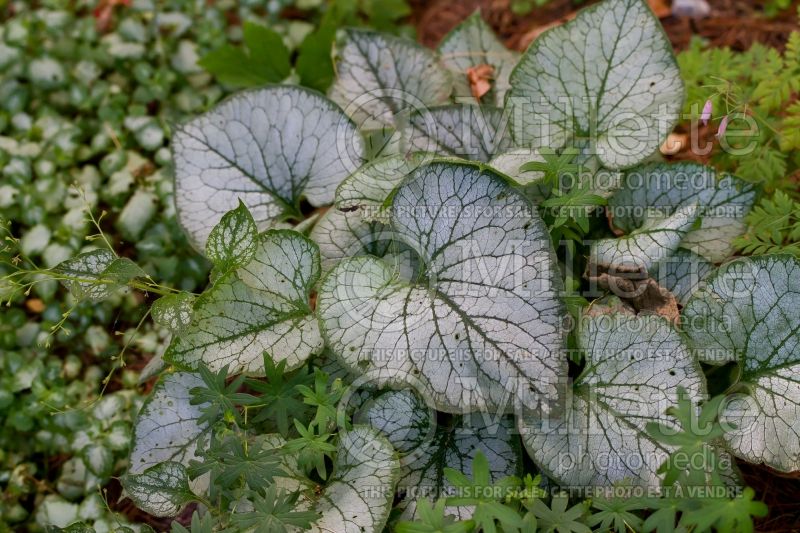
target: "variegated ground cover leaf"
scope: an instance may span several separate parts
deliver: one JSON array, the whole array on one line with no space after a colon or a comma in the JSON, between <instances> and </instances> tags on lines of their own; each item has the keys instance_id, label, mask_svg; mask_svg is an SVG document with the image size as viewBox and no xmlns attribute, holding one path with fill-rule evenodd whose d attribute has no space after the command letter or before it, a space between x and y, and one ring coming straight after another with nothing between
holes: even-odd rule
<instances>
[{"instance_id":1,"label":"variegated ground cover leaf","mask_svg":"<svg viewBox=\"0 0 800 533\"><path fill-rule=\"evenodd\" d=\"M334 470L328 482L312 506L322 517L311 526L311 531L323 533L377 533L383 530L392 507L395 486L399 469L399 460L393 447L384 437L371 428L364 426L356 426L351 430L340 433Z\"/></svg>"},{"instance_id":2,"label":"variegated ground cover leaf","mask_svg":"<svg viewBox=\"0 0 800 533\"><path fill-rule=\"evenodd\" d=\"M657 488L662 481L656 471L667 458L671 450L653 439L645 430L647 422L660 422L671 428L675 421L665 413L667 408L677 403L679 387L684 387L693 403L705 398L705 382L700 366L676 330L660 317L611 314L582 319L578 333L579 345L585 356L585 369L575 381L561 411L550 417L522 414L518 419L519 428L528 451L542 470L563 486L587 489L596 486L608 486L624 480L628 483Z\"/></svg>"},{"instance_id":3,"label":"variegated ground cover leaf","mask_svg":"<svg viewBox=\"0 0 800 533\"><path fill-rule=\"evenodd\" d=\"M800 261L789 255L774 255L738 260L722 266L690 300L683 312L682 322L696 354L704 363L719 364L735 360L741 369L736 393L729 401L721 417L722 422L734 426L724 437L733 453L749 462L762 463L782 471L800 471L800 353Z\"/></svg>"},{"instance_id":4,"label":"variegated ground cover leaf","mask_svg":"<svg viewBox=\"0 0 800 533\"><path fill-rule=\"evenodd\" d=\"M355 126L338 106L315 92L295 86L270 86L237 94L203 115L180 127L173 137L177 210L180 222L195 247L203 249L211 231L225 214L235 208L241 200L250 210L259 230L265 229L275 222L287 218L300 218L300 199L305 198L313 207L332 203L337 184L361 164L364 143Z\"/></svg>"},{"instance_id":5,"label":"variegated ground cover leaf","mask_svg":"<svg viewBox=\"0 0 800 533\"><path fill-rule=\"evenodd\" d=\"M53 272L58 276L66 276L65 285L76 298L96 302L104 300L125 287L127 283L136 278L148 278L147 274L141 268L128 258L117 256L113 251L106 249L97 249L82 253L56 266Z\"/></svg>"},{"instance_id":6,"label":"variegated ground cover leaf","mask_svg":"<svg viewBox=\"0 0 800 533\"><path fill-rule=\"evenodd\" d=\"M626 173L623 188L610 199L609 204L615 226L627 232L632 232L647 225L649 221L664 219L693 206L698 208L699 225L681 239L681 247L688 249L713 262L721 262L733 252L732 240L745 230L744 218L751 208L756 193L753 186L731 175L718 176L713 168L693 163L657 163L642 166Z\"/></svg>"},{"instance_id":7,"label":"variegated ground cover leaf","mask_svg":"<svg viewBox=\"0 0 800 533\"><path fill-rule=\"evenodd\" d=\"M310 292L320 276L319 252L317 245L299 233L289 230L270 230L260 235L253 259L245 265L219 279L196 300L190 325L178 336L174 338L164 355L166 361L184 368L194 369L202 362L214 372L227 365L231 373L259 374L263 372L263 356L265 352L276 362L287 361L287 369L296 368L322 349L323 343L310 302Z\"/></svg>"},{"instance_id":8,"label":"variegated ground cover leaf","mask_svg":"<svg viewBox=\"0 0 800 533\"><path fill-rule=\"evenodd\" d=\"M492 69L489 82L491 86L488 92L482 96L481 101L501 107L504 105L505 95L510 88L509 77L518 59L518 54L507 49L498 39L490 27L481 17L480 12L476 11L447 34L438 46L442 62L452 74L454 83L453 93L458 102L465 102L474 98L469 76L470 71L487 64Z\"/></svg>"},{"instance_id":9,"label":"variegated ground cover leaf","mask_svg":"<svg viewBox=\"0 0 800 533\"><path fill-rule=\"evenodd\" d=\"M400 466L396 451L383 435L368 426L358 425L340 432L332 475L324 485L307 478L298 464L298 455L282 450L286 442L284 438L276 434L259 435L256 439L263 450L271 449L280 455L283 475L275 476L274 483L279 490L291 493L299 492L299 497L295 505L294 511L312 511L320 517L306 530L321 533L377 533L383 530L389 516ZM244 498L236 506L236 513L252 512L253 503Z\"/></svg>"},{"instance_id":10,"label":"variegated ground cover leaf","mask_svg":"<svg viewBox=\"0 0 800 533\"><path fill-rule=\"evenodd\" d=\"M444 106L433 107L422 111L411 113L402 130L402 136L404 140L404 151L433 153L438 155L456 157L476 161L486 162L493 156L509 149L512 145L508 125L508 117L501 108L496 107L460 104L452 104Z\"/></svg>"},{"instance_id":11,"label":"variegated ground cover leaf","mask_svg":"<svg viewBox=\"0 0 800 533\"><path fill-rule=\"evenodd\" d=\"M339 30L334 54L337 76L329 92L330 98L341 106L363 131L397 126L397 119L401 112L409 110L422 110L429 106L446 103L452 90L452 79L449 72L441 66L436 53L417 44L410 40L363 29L348 28Z\"/></svg>"},{"instance_id":12,"label":"variegated ground cover leaf","mask_svg":"<svg viewBox=\"0 0 800 533\"><path fill-rule=\"evenodd\" d=\"M408 520L415 516L417 499L423 496L433 500L446 496L453 489L447 481L443 473L445 468L452 468L470 477L474 457L480 450L488 460L492 483L505 477L517 475L521 467L521 447L510 418L480 413L455 418L446 426L437 425L435 410L429 409L418 395L408 389L383 392L363 405L354 416L354 421L367 423L381 432L400 454L400 473L396 492L403 497L403 517ZM454 508L447 511L463 520L471 517L471 508Z\"/></svg>"},{"instance_id":13,"label":"variegated ground cover leaf","mask_svg":"<svg viewBox=\"0 0 800 533\"><path fill-rule=\"evenodd\" d=\"M394 189L414 170L431 159L430 154L410 154L406 156L394 155L376 159L367 163L345 179L337 188L335 202L335 207L342 210L361 210L363 219L368 221L381 220L387 220L387 214L383 208L386 200Z\"/></svg>"},{"instance_id":14,"label":"variegated ground cover leaf","mask_svg":"<svg viewBox=\"0 0 800 533\"><path fill-rule=\"evenodd\" d=\"M576 142L578 153L572 162L579 167L578 173L568 173L560 179L559 187L561 192L566 193L577 187L584 189L587 193L605 198L609 197L622 186L622 171L613 170L602 167L598 158L592 154L590 145L585 141ZM545 172L541 170L522 170L522 166L531 162L545 163L545 158L540 149L529 147L517 147L492 158L488 164L507 175L520 185L525 186L527 194L537 200L542 200L552 197L552 183L545 179Z\"/></svg>"},{"instance_id":15,"label":"variegated ground cover leaf","mask_svg":"<svg viewBox=\"0 0 800 533\"><path fill-rule=\"evenodd\" d=\"M185 465L177 462L162 462L148 469L140 474L131 474L124 476L121 480L122 485L128 495L137 507L154 516L161 517L167 517L176 516L186 504L194 500L195 496L189 486L187 469Z\"/></svg>"},{"instance_id":16,"label":"variegated ground cover leaf","mask_svg":"<svg viewBox=\"0 0 800 533\"><path fill-rule=\"evenodd\" d=\"M507 105L512 108L513 134L518 145L558 148L577 138L591 138L594 150L604 165L610 168L626 168L642 162L656 151L673 127L683 104L684 88L671 45L657 19L643 0L614 0L600 3L583 10L572 21L543 33L525 52L511 75Z\"/></svg>"},{"instance_id":17,"label":"variegated ground cover leaf","mask_svg":"<svg viewBox=\"0 0 800 533\"><path fill-rule=\"evenodd\" d=\"M154 302L151 307L151 314L155 322L169 329L174 333L178 333L182 331L191 324L194 303L196 298L192 293L180 292L163 296Z\"/></svg>"},{"instance_id":18,"label":"variegated ground cover leaf","mask_svg":"<svg viewBox=\"0 0 800 533\"><path fill-rule=\"evenodd\" d=\"M340 260L355 256L370 255L382 258L396 269L405 280L413 277L418 267L415 251L396 240L391 228L380 222L363 220L362 210L343 211L333 207L324 213L309 235L319 245L320 251L322 272L329 272Z\"/></svg>"},{"instance_id":19,"label":"variegated ground cover leaf","mask_svg":"<svg viewBox=\"0 0 800 533\"><path fill-rule=\"evenodd\" d=\"M158 465L176 463L186 466L193 460L202 460L203 442L208 435L209 428L207 423L198 422L206 405L191 405L190 389L204 385L202 379L196 374L180 372L164 374L140 411L135 425L130 459L129 474L139 475ZM203 481L198 480L193 485L194 490L204 490Z\"/></svg>"},{"instance_id":20,"label":"variegated ground cover leaf","mask_svg":"<svg viewBox=\"0 0 800 533\"><path fill-rule=\"evenodd\" d=\"M486 411L511 408L516 400L545 409L566 371L561 327L564 310L558 296L561 282L545 226L526 199L502 177L486 167L469 163L435 162L419 168L393 193L390 222L398 240L416 251L422 264L418 280L401 280L392 266L374 257L357 257L340 262L321 282L316 308L329 346L345 366L356 372L375 372L383 383L418 381L439 409L450 412Z\"/></svg>"},{"instance_id":21,"label":"variegated ground cover leaf","mask_svg":"<svg viewBox=\"0 0 800 533\"><path fill-rule=\"evenodd\" d=\"M667 258L655 264L649 271L652 278L661 286L669 290L676 298L680 304L685 305L691 296L714 270L714 265L702 257L688 250L678 249Z\"/></svg>"},{"instance_id":22,"label":"variegated ground cover leaf","mask_svg":"<svg viewBox=\"0 0 800 533\"><path fill-rule=\"evenodd\" d=\"M684 208L664 218L649 218L639 227L626 235L618 238L602 239L593 242L590 251L590 261L597 266L612 270L629 272L640 271L645 272L651 269L657 263L665 260L676 251L697 220L699 208L693 205Z\"/></svg>"}]
</instances>

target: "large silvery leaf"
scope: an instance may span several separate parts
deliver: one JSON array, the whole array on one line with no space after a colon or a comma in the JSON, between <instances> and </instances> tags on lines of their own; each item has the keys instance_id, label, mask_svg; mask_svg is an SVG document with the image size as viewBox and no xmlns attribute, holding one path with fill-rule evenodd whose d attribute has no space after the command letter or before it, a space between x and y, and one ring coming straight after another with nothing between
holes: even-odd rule
<instances>
[{"instance_id":1,"label":"large silvery leaf","mask_svg":"<svg viewBox=\"0 0 800 533\"><path fill-rule=\"evenodd\" d=\"M307 238L292 230L269 230L260 236L254 257L248 264L220 278L196 300L191 323L182 334L173 339L165 354L165 360L181 367L194 369L202 362L215 372L228 364L231 373L259 374L263 372L263 353L267 353L274 362L286 361L288 369L298 368L310 356L319 352L323 344L310 302L310 292L320 275L319 252L317 246Z\"/></svg>"},{"instance_id":2,"label":"large silvery leaf","mask_svg":"<svg viewBox=\"0 0 800 533\"><path fill-rule=\"evenodd\" d=\"M64 282L74 296L79 299L86 299L93 302L104 300L125 287L128 282L136 278L148 278L147 274L141 268L128 258L118 257L113 251L106 249L98 249L79 254L75 257L61 263L55 267L54 272L57 276L64 276Z\"/></svg>"},{"instance_id":3,"label":"large silvery leaf","mask_svg":"<svg viewBox=\"0 0 800 533\"><path fill-rule=\"evenodd\" d=\"M377 533L383 530L391 510L399 463L395 450L387 440L370 427L358 426L349 431L341 433L332 476L312 508L323 516L311 526L311 531L323 533Z\"/></svg>"},{"instance_id":4,"label":"large silvery leaf","mask_svg":"<svg viewBox=\"0 0 800 533\"><path fill-rule=\"evenodd\" d=\"M135 425L129 472L131 474L141 474L152 467L164 463L171 462L188 465L191 460L201 460L203 451L199 446L209 430L207 423L199 423L204 405L191 405L190 389L203 386L203 380L196 374L178 372L164 375L154 388L150 397L141 409Z\"/></svg>"},{"instance_id":5,"label":"large silvery leaf","mask_svg":"<svg viewBox=\"0 0 800 533\"><path fill-rule=\"evenodd\" d=\"M360 257L342 261L322 280L316 308L329 346L346 367L357 373L376 372L383 383L419 381L438 408L450 412L512 408L517 398L529 405L553 399L557 381L566 375L562 328L563 308L558 298L561 283L546 228L527 200L502 177L486 167L464 163L436 162L418 168L393 194L390 221L397 240L417 252L421 265L416 279L404 281L392 266L375 257Z\"/></svg>"},{"instance_id":6,"label":"large silvery leaf","mask_svg":"<svg viewBox=\"0 0 800 533\"><path fill-rule=\"evenodd\" d=\"M692 251L714 262L721 262L733 252L732 239L745 231L744 218L751 208L756 193L752 185L729 175L718 177L712 168L694 163L681 163L673 164L657 163L643 166L629 172L625 176L623 188L610 199L609 204L615 226L627 232L633 232L653 219L669 217L692 206L696 206L700 220L699 227L693 228L681 241L681 247Z\"/></svg>"},{"instance_id":7,"label":"large silvery leaf","mask_svg":"<svg viewBox=\"0 0 800 533\"><path fill-rule=\"evenodd\" d=\"M714 269L714 266L702 257L688 250L678 249L668 257L655 264L649 271L651 276L658 284L671 292L682 305L686 304L691 296Z\"/></svg>"},{"instance_id":8,"label":"large silvery leaf","mask_svg":"<svg viewBox=\"0 0 800 533\"><path fill-rule=\"evenodd\" d=\"M590 138L597 155L605 166L612 168L629 167L641 162L657 151L676 121L684 100L684 88L672 48L657 19L643 0L609 0L583 10L574 20L544 33L531 44L512 73L508 104L512 109L513 133L518 144L559 148L575 138Z\"/></svg>"},{"instance_id":9,"label":"large silvery leaf","mask_svg":"<svg viewBox=\"0 0 800 533\"><path fill-rule=\"evenodd\" d=\"M164 462L150 468L141 474L130 474L123 477L120 481L128 495L138 508L154 516L161 517L167 517L176 516L184 506L196 498L189 486L187 469L183 464L175 462Z\"/></svg>"},{"instance_id":10,"label":"large silvery leaf","mask_svg":"<svg viewBox=\"0 0 800 533\"><path fill-rule=\"evenodd\" d=\"M679 386L685 388L693 403L705 398L705 381L700 367L676 331L664 320L659 317L612 314L582 319L578 345L584 352L587 367L575 381L562 411L551 417L544 418L524 414L518 418L519 428L527 448L537 465L551 477L564 486L588 488L596 486L608 486L626 479L633 485L657 487L661 484L657 470L672 451L650 437L645 430L647 422L658 421L670 427L676 422L664 412L677 402Z\"/></svg>"},{"instance_id":11,"label":"large silvery leaf","mask_svg":"<svg viewBox=\"0 0 800 533\"><path fill-rule=\"evenodd\" d=\"M436 412L428 408L418 395L408 390L386 391L363 405L355 416L355 420L364 422L379 430L400 453L400 473L396 492L405 497L403 515L407 520L415 516L417 497L424 496L433 499L446 496L452 490L443 473L445 468L451 468L470 476L474 457L480 450L488 460L492 482L496 482L505 477L519 474L521 463L521 448L514 432L513 422L507 417L497 419L496 415L477 413L462 417L456 417L445 426L437 425ZM451 508L447 512L465 520L471 516L471 508Z\"/></svg>"},{"instance_id":12,"label":"large silvery leaf","mask_svg":"<svg viewBox=\"0 0 800 533\"><path fill-rule=\"evenodd\" d=\"M415 109L420 110L430 106L444 103L448 100L452 87L452 80L449 72L440 66L439 59L435 53L409 40L368 30L348 28L341 30L337 38L335 57L337 76L329 92L330 97L342 107L362 129L376 129L384 126L395 127L398 113L404 110Z\"/></svg>"},{"instance_id":13,"label":"large silvery leaf","mask_svg":"<svg viewBox=\"0 0 800 533\"><path fill-rule=\"evenodd\" d=\"M684 310L682 321L699 360L714 364L736 361L740 369L739 383L733 400L728 403L720 420L736 427L726 433L725 438L733 453L751 462L765 464L782 471L800 470L800 341L800 262L791 256L775 255L735 261L721 267L691 299Z\"/></svg>"},{"instance_id":14,"label":"large silvery leaf","mask_svg":"<svg viewBox=\"0 0 800 533\"><path fill-rule=\"evenodd\" d=\"M614 239L603 239L593 242L590 252L590 262L605 269L629 272L648 271L657 263L666 259L677 250L682 241L697 219L698 211L697 206L688 206L666 217L656 217L646 220L641 226L627 235Z\"/></svg>"},{"instance_id":15,"label":"large silvery leaf","mask_svg":"<svg viewBox=\"0 0 800 533\"><path fill-rule=\"evenodd\" d=\"M409 117L402 130L406 151L432 153L443 156L451 156L471 160L486 162L494 155L505 151L512 145L508 130L508 117L501 108L459 104L431 108L424 111L412 113Z\"/></svg>"},{"instance_id":16,"label":"large silvery leaf","mask_svg":"<svg viewBox=\"0 0 800 533\"><path fill-rule=\"evenodd\" d=\"M442 62L452 73L454 82L454 96L461 102L474 98L468 75L473 70L484 65L491 67L491 88L481 99L485 102L500 106L504 105L505 95L509 88L509 78L518 58L517 54L505 48L488 25L481 17L479 12L475 12L445 36L438 48Z\"/></svg>"},{"instance_id":17,"label":"large silvery leaf","mask_svg":"<svg viewBox=\"0 0 800 533\"><path fill-rule=\"evenodd\" d=\"M313 207L332 203L337 184L361 164L363 142L355 126L336 105L313 91L291 86L272 86L236 94L209 112L189 122L176 131L173 140L175 166L176 204L181 224L196 247L202 250L212 229L226 213L237 207L240 200L248 207L261 231L273 223L286 218L301 218L300 201L304 197Z\"/></svg>"}]
</instances>

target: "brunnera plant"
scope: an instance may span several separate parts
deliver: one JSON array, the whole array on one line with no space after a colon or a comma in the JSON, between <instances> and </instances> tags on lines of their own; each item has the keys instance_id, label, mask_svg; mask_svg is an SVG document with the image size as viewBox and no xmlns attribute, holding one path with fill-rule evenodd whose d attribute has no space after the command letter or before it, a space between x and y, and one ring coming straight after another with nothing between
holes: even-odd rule
<instances>
[{"instance_id":1,"label":"brunnera plant","mask_svg":"<svg viewBox=\"0 0 800 533\"><path fill-rule=\"evenodd\" d=\"M524 529L586 531L590 527L642 523L642 509L657 509L647 520L654 527L734 528L763 511L747 491L737 499L742 516L726 516L728 497L689 505L667 498L623 504L600 500L568 508L566 498L547 499L523 460L523 448L552 486L580 488L627 486L670 495L677 485L738 487L736 467L675 467L670 461L678 451L693 450L706 458L734 456L785 471L800 470L800 383L800 323L793 311L800 303L800 262L783 254L727 262L757 193L749 184L701 165L660 163L657 152L683 108L684 90L671 48L656 19L642 0L605 0L543 35L520 57L506 50L476 14L454 30L436 51L370 30L342 29L335 47L336 78L327 96L295 86L268 86L237 94L177 130L173 138L177 216L192 243L213 263L210 285L199 295L164 290L151 309L154 320L174 332L170 347L148 370L162 374L137 420L125 491L138 507L157 516L176 516L190 501L199 503L212 519L196 517L197 528L266 531L381 531L390 520L406 531ZM159 289L143 272L104 249L81 255L56 269L78 297L97 298L119 288ZM586 276L612 287L651 281L682 316L653 316L635 295L622 294L617 306L574 298L576 279L551 240L566 236L587 266ZM716 412L699 409L709 398L709 379L701 363L736 367ZM719 429L700 437L684 432L695 416ZM467 74L477 68L491 73L488 91ZM600 206L607 206L612 226L598 223ZM491 497L476 496L476 488L490 488Z\"/></svg>"}]
</instances>

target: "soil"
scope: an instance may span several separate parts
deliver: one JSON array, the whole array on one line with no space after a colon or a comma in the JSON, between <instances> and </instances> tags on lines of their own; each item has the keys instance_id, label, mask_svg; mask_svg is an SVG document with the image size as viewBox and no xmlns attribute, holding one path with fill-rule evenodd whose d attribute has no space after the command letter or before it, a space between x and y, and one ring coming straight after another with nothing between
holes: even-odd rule
<instances>
[{"instance_id":1,"label":"soil","mask_svg":"<svg viewBox=\"0 0 800 533\"><path fill-rule=\"evenodd\" d=\"M435 46L449 30L477 9L481 10L483 18L491 25L509 48L523 51L542 29L565 21L578 10L595 2L575 3L571 0L550 0L544 6L536 8L526 15L514 15L510 9L511 0L463 0L456 2L449 0L410 0L413 7L412 21L416 28L419 41L428 46ZM736 50L745 50L756 42L779 48L783 48L791 31L798 29L797 8L800 1L794 0L792 6L773 19L764 16L764 0L749 1L741 0L708 0L712 10L708 18L696 20L674 17L669 15L661 17L661 21L676 50L684 49L694 35L706 39L710 46L726 46ZM650 4L658 11L669 13L668 0L650 0Z\"/></svg>"}]
</instances>

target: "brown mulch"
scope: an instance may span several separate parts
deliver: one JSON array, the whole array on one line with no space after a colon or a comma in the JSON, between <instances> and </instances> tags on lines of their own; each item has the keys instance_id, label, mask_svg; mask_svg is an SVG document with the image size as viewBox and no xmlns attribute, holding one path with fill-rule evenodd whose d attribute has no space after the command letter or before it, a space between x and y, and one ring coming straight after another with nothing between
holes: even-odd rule
<instances>
[{"instance_id":1,"label":"brown mulch","mask_svg":"<svg viewBox=\"0 0 800 533\"><path fill-rule=\"evenodd\" d=\"M491 25L509 48L523 51L543 27L565 20L577 10L595 2L589 1L577 4L569 0L553 0L523 16L514 15L509 8L511 0L464 0L456 2L449 0L410 0L414 10L412 20L417 30L419 41L428 46L435 46L449 30L477 9L481 10L483 18ZM696 20L667 16L660 19L675 48L679 50L685 48L693 35L703 36L713 46L727 46L737 50L748 49L755 41L781 48L792 31L798 29L797 10L798 0L793 1L793 6L773 19L763 16L762 7L765 1L727 0L708 0L713 10L706 19Z\"/></svg>"}]
</instances>

